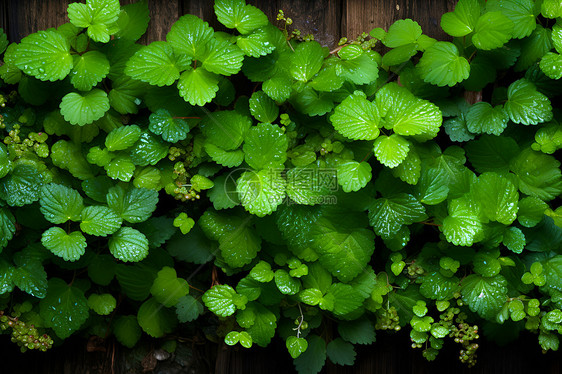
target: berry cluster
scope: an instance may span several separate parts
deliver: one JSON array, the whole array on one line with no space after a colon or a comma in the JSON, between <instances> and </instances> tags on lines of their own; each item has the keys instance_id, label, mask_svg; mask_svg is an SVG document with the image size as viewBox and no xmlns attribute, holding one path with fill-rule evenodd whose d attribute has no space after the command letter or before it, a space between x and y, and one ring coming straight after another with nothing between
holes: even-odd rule
<instances>
[{"instance_id":1,"label":"berry cluster","mask_svg":"<svg viewBox=\"0 0 562 374\"><path fill-rule=\"evenodd\" d=\"M23 157L26 153L31 151L41 158L45 158L49 156L49 148L46 142L48 138L48 134L41 132L38 133L34 132L30 132L27 137L22 140L20 135L21 131L21 126L17 123L4 139L3 142L9 147L11 152L19 158Z\"/></svg>"},{"instance_id":2,"label":"berry cluster","mask_svg":"<svg viewBox=\"0 0 562 374\"><path fill-rule=\"evenodd\" d=\"M399 324L399 317L396 308L393 306L387 309L380 309L377 313L377 320L375 328L382 330L392 330L399 331L401 328Z\"/></svg>"},{"instance_id":3,"label":"berry cluster","mask_svg":"<svg viewBox=\"0 0 562 374\"><path fill-rule=\"evenodd\" d=\"M408 275L413 278L417 278L418 277L424 273L424 269L414 261L412 261L412 262L407 268Z\"/></svg>"},{"instance_id":4,"label":"berry cluster","mask_svg":"<svg viewBox=\"0 0 562 374\"><path fill-rule=\"evenodd\" d=\"M44 352L52 347L53 341L49 335L45 334L40 334L33 324L29 325L17 317L6 316L3 311L0 311L0 330L4 331L11 327L12 331L11 336L11 341L19 345L22 352L24 352L30 349L36 349Z\"/></svg>"},{"instance_id":5,"label":"berry cluster","mask_svg":"<svg viewBox=\"0 0 562 374\"><path fill-rule=\"evenodd\" d=\"M476 351L479 346L475 341L475 340L479 339L478 329L478 325L471 325L466 322L467 317L465 313L460 312L460 309L455 307L450 307L441 314L441 323L449 328L449 337L453 338L455 342L462 345L459 354L460 361L471 367L475 365L477 356Z\"/></svg>"}]
</instances>

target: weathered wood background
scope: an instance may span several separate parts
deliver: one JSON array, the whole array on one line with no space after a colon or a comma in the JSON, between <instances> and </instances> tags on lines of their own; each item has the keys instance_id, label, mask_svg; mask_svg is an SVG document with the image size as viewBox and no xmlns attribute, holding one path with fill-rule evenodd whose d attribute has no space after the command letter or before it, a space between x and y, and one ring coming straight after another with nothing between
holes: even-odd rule
<instances>
[{"instance_id":1,"label":"weathered wood background","mask_svg":"<svg viewBox=\"0 0 562 374\"><path fill-rule=\"evenodd\" d=\"M363 32L378 27L387 28L397 19L410 18L418 22L426 34L437 38L445 36L439 26L441 14L453 9L456 0L248 0L247 2L261 8L275 24L275 17L279 9L283 9L286 15L294 20L293 26L305 33L313 33L318 41L330 47L335 45L341 37L355 38ZM68 21L66 9L71 0L0 0L0 26L6 30L11 41L18 41L31 32L57 26ZM202 18L218 29L222 29L219 25L214 14L212 0L148 0L152 18L146 36L142 39L143 43L164 39L172 24L183 14L193 14ZM135 0L121 0L122 4L133 2Z\"/></svg>"},{"instance_id":2,"label":"weathered wood background","mask_svg":"<svg viewBox=\"0 0 562 374\"><path fill-rule=\"evenodd\" d=\"M362 32L378 27L386 29L397 19L410 18L418 22L426 34L441 39L446 37L439 27L441 15L453 9L456 0L246 0L260 8L275 22L275 17L279 9L283 9L286 15L294 20L293 26L305 33L311 33L324 45L333 47L341 37L355 38ZM344 368L328 364L323 373L487 373L562 373L561 362L562 355L554 352L542 357L535 335L526 335L517 342L501 349L492 343L483 342L479 355L479 364L470 370L459 364L452 343L435 363L427 363L421 356L420 350L411 350L406 334L396 337L379 337L379 341L372 346L358 348L357 364L352 368ZM73 374L131 373L142 372L128 367L126 355L122 348L108 341L106 352L86 353L86 341L77 338L47 354L34 352L19 354L6 336L0 336L0 357L4 358L0 367L0 373ZM205 373L214 371L218 374L290 373L295 371L282 343L277 341L268 349L239 350L208 344L204 350L215 350L207 357L217 361L206 361L206 369L186 368L180 370L158 366L154 373ZM30 33L67 22L66 9L71 0L0 0L0 25L8 34L10 41L18 41ZM163 39L175 20L187 13L198 15L218 30L223 30L215 18L211 0L149 0L151 20L146 36L140 41L146 43ZM135 0L121 0L123 5Z\"/></svg>"}]
</instances>

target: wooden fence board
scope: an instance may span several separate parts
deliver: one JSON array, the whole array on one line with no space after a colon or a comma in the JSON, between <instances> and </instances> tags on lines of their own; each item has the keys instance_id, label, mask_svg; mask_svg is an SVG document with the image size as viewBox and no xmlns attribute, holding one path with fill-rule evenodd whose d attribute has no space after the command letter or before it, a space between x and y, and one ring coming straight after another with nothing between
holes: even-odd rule
<instances>
[{"instance_id":1,"label":"wooden fence board","mask_svg":"<svg viewBox=\"0 0 562 374\"><path fill-rule=\"evenodd\" d=\"M275 18L279 9L283 9L286 16L294 20L292 27L301 30L302 34L313 34L320 43L329 47L334 47L342 36L354 39L363 32L367 32L376 27L387 29L396 19L411 18L420 23L424 32L433 37L442 38L446 37L439 26L440 18L443 13L453 9L456 0L353 0L248 0L247 2L262 9L274 24L280 25ZM67 22L66 9L71 0L0 0L0 26L6 30L11 41L18 41L30 33ZM148 0L151 18L147 34L140 42L145 43L164 39L172 24L183 14L194 14L209 22L217 31L226 29L216 21L212 0ZM134 3L134 0L122 0L122 4Z\"/></svg>"}]
</instances>

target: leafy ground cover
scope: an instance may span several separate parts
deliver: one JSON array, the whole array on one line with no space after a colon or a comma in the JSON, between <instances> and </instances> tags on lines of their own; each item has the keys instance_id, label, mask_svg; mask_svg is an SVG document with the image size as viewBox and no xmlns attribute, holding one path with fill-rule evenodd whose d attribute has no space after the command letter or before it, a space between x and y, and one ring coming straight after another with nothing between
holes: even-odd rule
<instances>
[{"instance_id":1,"label":"leafy ground cover","mask_svg":"<svg viewBox=\"0 0 562 374\"><path fill-rule=\"evenodd\" d=\"M286 30L292 21L280 11L275 27L260 10L240 0L216 0L215 17L232 32L217 32L195 15L184 15L173 25L165 40L143 45L136 43L147 29L149 14L145 0L121 7L117 0L89 0L68 6L69 23L25 37L20 43L9 44L4 33L0 38L2 92L0 166L0 327L20 348L45 350L74 334L114 338L129 348L148 337L159 339L168 350L174 350L174 333L204 329L207 339L245 347L266 346L274 339L283 339L299 373L318 373L327 359L339 365L354 365L356 346L374 343L377 330L409 330L412 348L419 348L428 360L435 359L444 344L458 344L460 360L474 366L480 334L497 340L530 329L544 351L557 350L562 326L562 173L556 156L562 142L558 103L562 89L562 6L557 0L460 0L453 11L442 16L441 26L454 40L441 42L423 34L421 27L410 19L397 21L386 31L378 28L353 40L344 39L331 52L308 36ZM467 102L467 91L479 91L482 100ZM382 43L387 53L374 51Z\"/></svg>"}]
</instances>

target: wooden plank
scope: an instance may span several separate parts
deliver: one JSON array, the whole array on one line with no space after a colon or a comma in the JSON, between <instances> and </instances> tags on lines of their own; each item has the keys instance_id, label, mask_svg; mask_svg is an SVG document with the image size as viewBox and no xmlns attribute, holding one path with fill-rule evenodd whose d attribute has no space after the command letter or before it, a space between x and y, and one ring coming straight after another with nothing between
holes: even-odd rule
<instances>
[{"instance_id":1,"label":"wooden plank","mask_svg":"<svg viewBox=\"0 0 562 374\"><path fill-rule=\"evenodd\" d=\"M151 20L150 21L146 35L141 39L141 43L147 44L153 41L164 40L166 35L175 21L178 19L181 14L180 9L181 9L179 0L149 0L148 2Z\"/></svg>"},{"instance_id":2,"label":"wooden plank","mask_svg":"<svg viewBox=\"0 0 562 374\"><path fill-rule=\"evenodd\" d=\"M315 38L323 45L331 46L336 45L340 37L341 31L342 10L344 1L340 0L311 1L305 0L273 0L265 2L262 0L247 0L247 3L255 6L263 11L274 25L281 26L284 24L275 20L280 8L284 11L286 16L293 19L294 23L289 29L299 29L303 35L309 34L314 34ZM190 0L182 0L182 14L194 14L201 18L207 22L218 31L228 30L217 21L214 11L212 1Z\"/></svg>"},{"instance_id":3,"label":"wooden plank","mask_svg":"<svg viewBox=\"0 0 562 374\"><path fill-rule=\"evenodd\" d=\"M9 21L8 26L8 34L10 41L17 42L27 35L34 32L52 27L56 27L68 21L66 13L67 7L69 3L74 2L71 0L7 0L7 13Z\"/></svg>"},{"instance_id":4,"label":"wooden plank","mask_svg":"<svg viewBox=\"0 0 562 374\"><path fill-rule=\"evenodd\" d=\"M276 16L281 8L284 12L285 16L294 20L291 29L297 29L301 31L301 35L313 34L316 40L325 46L332 47L337 44L341 36L342 13L344 1L340 0L309 1L307 0L278 0L265 2L258 0L248 0L247 2L262 9L265 13L275 25L281 26L283 24L276 21Z\"/></svg>"},{"instance_id":5,"label":"wooden plank","mask_svg":"<svg viewBox=\"0 0 562 374\"><path fill-rule=\"evenodd\" d=\"M381 27L386 30L395 21L399 19L409 18L419 23L424 33L432 37L442 40L451 39L440 29L440 23L441 15L452 9L456 1L450 0L396 0L392 1L374 0L346 0L346 15L343 26L344 33L350 38L355 38L363 32L367 32L376 27Z\"/></svg>"}]
</instances>

